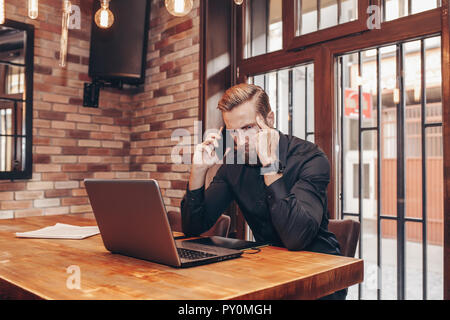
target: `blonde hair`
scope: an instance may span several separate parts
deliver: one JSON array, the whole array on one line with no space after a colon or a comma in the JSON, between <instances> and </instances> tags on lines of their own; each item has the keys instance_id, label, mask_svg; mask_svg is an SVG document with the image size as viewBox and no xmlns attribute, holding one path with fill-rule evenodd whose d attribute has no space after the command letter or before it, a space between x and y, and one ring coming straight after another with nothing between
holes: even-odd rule
<instances>
[{"instance_id":1,"label":"blonde hair","mask_svg":"<svg viewBox=\"0 0 450 320\"><path fill-rule=\"evenodd\" d=\"M237 106L249 101L254 100L256 104L256 109L259 114L265 119L270 112L271 108L268 95L266 93L260 86L249 84L243 83L234 86L226 90L218 104L218 109L224 112L230 111Z\"/></svg>"}]
</instances>

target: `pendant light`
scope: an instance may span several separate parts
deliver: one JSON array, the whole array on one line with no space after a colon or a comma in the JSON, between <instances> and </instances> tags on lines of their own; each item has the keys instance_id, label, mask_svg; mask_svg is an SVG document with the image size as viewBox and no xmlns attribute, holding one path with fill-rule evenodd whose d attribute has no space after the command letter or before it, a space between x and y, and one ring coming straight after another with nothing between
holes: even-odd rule
<instances>
[{"instance_id":1,"label":"pendant light","mask_svg":"<svg viewBox=\"0 0 450 320\"><path fill-rule=\"evenodd\" d=\"M37 19L38 15L38 9L39 3L38 5L38 0L28 0L28 14L29 18L33 19Z\"/></svg>"},{"instance_id":2,"label":"pendant light","mask_svg":"<svg viewBox=\"0 0 450 320\"><path fill-rule=\"evenodd\" d=\"M110 0L100 0L101 6L101 8L96 12L95 17L95 22L98 27L105 29L111 27L114 21L114 16L110 9L109 8L109 4Z\"/></svg>"},{"instance_id":3,"label":"pendant light","mask_svg":"<svg viewBox=\"0 0 450 320\"><path fill-rule=\"evenodd\" d=\"M68 0L63 0L63 5L62 24L62 28L60 44L60 55L59 64L61 67L65 67L66 65L67 50L68 44L68 30L69 18L71 11L71 2Z\"/></svg>"},{"instance_id":4,"label":"pendant light","mask_svg":"<svg viewBox=\"0 0 450 320\"><path fill-rule=\"evenodd\" d=\"M5 21L5 0L0 0L0 24L3 24Z\"/></svg>"},{"instance_id":5,"label":"pendant light","mask_svg":"<svg viewBox=\"0 0 450 320\"><path fill-rule=\"evenodd\" d=\"M234 0L235 4L237 5L241 5L242 4L244 0Z\"/></svg>"},{"instance_id":6,"label":"pendant light","mask_svg":"<svg viewBox=\"0 0 450 320\"><path fill-rule=\"evenodd\" d=\"M191 0L165 0L165 4L166 8L170 14L177 17L181 17L187 15L191 10L193 6L193 1Z\"/></svg>"}]
</instances>

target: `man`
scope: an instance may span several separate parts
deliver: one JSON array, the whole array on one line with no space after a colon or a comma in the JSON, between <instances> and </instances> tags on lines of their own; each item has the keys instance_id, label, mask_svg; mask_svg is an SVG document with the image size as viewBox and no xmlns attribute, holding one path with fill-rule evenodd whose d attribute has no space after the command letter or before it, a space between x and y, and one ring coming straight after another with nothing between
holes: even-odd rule
<instances>
[{"instance_id":1,"label":"man","mask_svg":"<svg viewBox=\"0 0 450 320\"><path fill-rule=\"evenodd\" d=\"M187 235L198 235L210 229L233 200L237 202L256 240L266 242L292 250L303 250L340 255L339 245L334 235L328 231L327 197L326 189L330 179L330 164L324 152L315 144L292 136L285 135L274 129L274 114L270 107L269 98L262 88L248 84L239 84L227 90L218 104L227 130L233 138L235 145L234 150L228 147L222 164L209 187L205 191L205 180L208 169L221 161L216 151L222 138L222 134L210 134L203 143L196 146L187 192L181 203L182 224L183 232ZM346 289L333 294L327 298L346 298ZM236 151L230 160L231 151Z\"/></svg>"}]
</instances>

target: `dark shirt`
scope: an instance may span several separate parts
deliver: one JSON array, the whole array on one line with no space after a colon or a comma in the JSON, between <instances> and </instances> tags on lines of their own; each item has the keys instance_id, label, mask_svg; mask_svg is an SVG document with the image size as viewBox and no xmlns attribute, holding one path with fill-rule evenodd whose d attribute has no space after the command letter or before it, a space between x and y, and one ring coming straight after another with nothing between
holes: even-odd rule
<instances>
[{"instance_id":1,"label":"dark shirt","mask_svg":"<svg viewBox=\"0 0 450 320\"><path fill-rule=\"evenodd\" d=\"M210 229L233 200L237 202L256 240L266 242L292 250L302 250L340 255L339 245L334 234L328 231L327 186L330 180L330 166L329 161L323 151L315 144L298 138L280 133L279 152L279 160L285 168L282 177L267 187L264 182L264 177L260 172L261 167L238 164L225 164L220 167L210 185L205 192L204 187L190 191L189 186L181 204L182 224L183 232L189 236L198 235Z\"/></svg>"}]
</instances>

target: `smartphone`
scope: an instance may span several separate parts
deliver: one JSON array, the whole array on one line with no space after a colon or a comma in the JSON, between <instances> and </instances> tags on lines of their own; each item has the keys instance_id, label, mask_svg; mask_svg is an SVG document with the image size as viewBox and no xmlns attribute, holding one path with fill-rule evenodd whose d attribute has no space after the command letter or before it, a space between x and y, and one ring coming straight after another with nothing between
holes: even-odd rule
<instances>
[{"instance_id":1,"label":"smartphone","mask_svg":"<svg viewBox=\"0 0 450 320\"><path fill-rule=\"evenodd\" d=\"M222 130L220 133L222 137L219 143L219 145L215 150L219 160L222 160L226 150L226 146L227 136L228 135L227 130L225 125L224 125Z\"/></svg>"}]
</instances>

